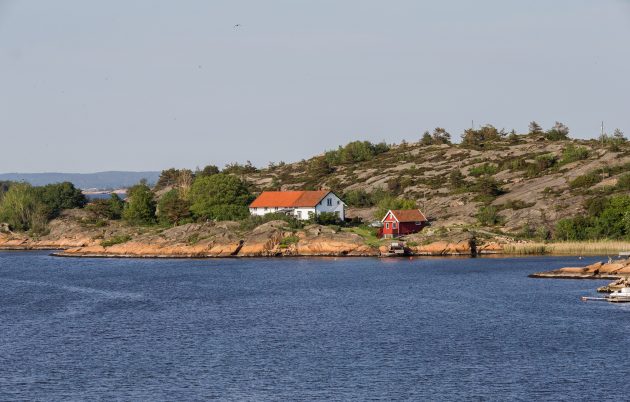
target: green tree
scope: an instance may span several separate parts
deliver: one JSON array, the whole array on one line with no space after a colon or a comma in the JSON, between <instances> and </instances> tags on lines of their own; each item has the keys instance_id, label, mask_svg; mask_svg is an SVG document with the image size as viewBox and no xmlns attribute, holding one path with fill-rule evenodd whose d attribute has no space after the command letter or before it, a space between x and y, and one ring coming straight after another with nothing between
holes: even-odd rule
<instances>
[{"instance_id":1,"label":"green tree","mask_svg":"<svg viewBox=\"0 0 630 402\"><path fill-rule=\"evenodd\" d=\"M495 179L489 176L481 176L475 184L473 189L480 194L486 196L491 197L495 197L502 194L503 191Z\"/></svg>"},{"instance_id":2,"label":"green tree","mask_svg":"<svg viewBox=\"0 0 630 402\"><path fill-rule=\"evenodd\" d=\"M475 149L487 148L490 143L501 141L504 136L504 132L497 130L493 125L486 125L476 130L471 128L466 130L462 136L462 146Z\"/></svg>"},{"instance_id":3,"label":"green tree","mask_svg":"<svg viewBox=\"0 0 630 402\"><path fill-rule=\"evenodd\" d=\"M64 182L62 183L50 184L39 187L34 187L31 189L35 192L35 196L44 204L47 216L51 219L59 215L60 212L64 209L68 209L81 208L85 206L87 202L85 195L70 182Z\"/></svg>"},{"instance_id":4,"label":"green tree","mask_svg":"<svg viewBox=\"0 0 630 402\"><path fill-rule=\"evenodd\" d=\"M348 205L352 207L369 207L374 205L372 198L368 193L363 190L351 190L344 193L343 198L344 202Z\"/></svg>"},{"instance_id":5,"label":"green tree","mask_svg":"<svg viewBox=\"0 0 630 402\"><path fill-rule=\"evenodd\" d=\"M529 123L528 129L529 129L528 133L531 135L541 135L543 134L543 130L541 126L535 121L533 121Z\"/></svg>"},{"instance_id":6,"label":"green tree","mask_svg":"<svg viewBox=\"0 0 630 402\"><path fill-rule=\"evenodd\" d=\"M8 224L11 230L20 231L32 230L39 233L45 230L45 224L47 220L47 214L46 207L37 196L32 186L25 183L14 183L0 199L0 221Z\"/></svg>"},{"instance_id":7,"label":"green tree","mask_svg":"<svg viewBox=\"0 0 630 402\"><path fill-rule=\"evenodd\" d=\"M127 195L127 202L123 211L123 219L131 224L138 225L155 224L155 219L156 205L152 191L146 184L137 184L129 189Z\"/></svg>"},{"instance_id":8,"label":"green tree","mask_svg":"<svg viewBox=\"0 0 630 402\"><path fill-rule=\"evenodd\" d=\"M433 138L430 133L429 131L425 131L422 136L420 142L423 145L428 146L433 145Z\"/></svg>"},{"instance_id":9,"label":"green tree","mask_svg":"<svg viewBox=\"0 0 630 402\"><path fill-rule=\"evenodd\" d=\"M477 214L477 219L481 225L490 226L496 225L500 222L501 218L496 207L491 205L487 206L482 206L479 210Z\"/></svg>"},{"instance_id":10,"label":"green tree","mask_svg":"<svg viewBox=\"0 0 630 402\"><path fill-rule=\"evenodd\" d=\"M220 169L215 165L206 165L199 173L200 176L211 176L220 173Z\"/></svg>"},{"instance_id":11,"label":"green tree","mask_svg":"<svg viewBox=\"0 0 630 402\"><path fill-rule=\"evenodd\" d=\"M433 132L432 137L433 144L450 144L451 142L451 135L445 129L440 127L436 127Z\"/></svg>"},{"instance_id":12,"label":"green tree","mask_svg":"<svg viewBox=\"0 0 630 402\"><path fill-rule=\"evenodd\" d=\"M375 218L380 219L386 214L388 210L409 209L417 209L417 205L416 201L409 199L401 198L397 198L389 196L386 196L377 202L377 210L375 213Z\"/></svg>"},{"instance_id":13,"label":"green tree","mask_svg":"<svg viewBox=\"0 0 630 402\"><path fill-rule=\"evenodd\" d=\"M569 128L561 122L556 121L553 127L545 133L545 138L549 140L555 141L568 139L569 132Z\"/></svg>"},{"instance_id":14,"label":"green tree","mask_svg":"<svg viewBox=\"0 0 630 402\"><path fill-rule=\"evenodd\" d=\"M465 181L465 177L458 168L454 170L449 173L449 181L451 188L456 190L457 189L464 187L466 183Z\"/></svg>"},{"instance_id":15,"label":"green tree","mask_svg":"<svg viewBox=\"0 0 630 402\"><path fill-rule=\"evenodd\" d=\"M252 201L253 197L244 182L237 177L221 173L216 175L196 178L191 188L189 198L191 202L190 210L196 218L222 220L243 219L249 215L248 205Z\"/></svg>"},{"instance_id":16,"label":"green tree","mask_svg":"<svg viewBox=\"0 0 630 402\"><path fill-rule=\"evenodd\" d=\"M160 222L175 225L179 224L187 219L191 217L190 206L190 202L181 198L178 190L173 189L162 196L158 203L157 215Z\"/></svg>"}]
</instances>

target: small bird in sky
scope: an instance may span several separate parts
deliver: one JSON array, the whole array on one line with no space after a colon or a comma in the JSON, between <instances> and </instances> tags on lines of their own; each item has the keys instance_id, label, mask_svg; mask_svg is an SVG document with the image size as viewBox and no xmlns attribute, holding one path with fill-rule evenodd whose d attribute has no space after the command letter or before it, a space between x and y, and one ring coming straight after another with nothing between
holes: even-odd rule
<instances>
[{"instance_id":1,"label":"small bird in sky","mask_svg":"<svg viewBox=\"0 0 630 402\"><path fill-rule=\"evenodd\" d=\"M235 24L234 27L234 29L237 29L241 27L241 24Z\"/></svg>"}]
</instances>

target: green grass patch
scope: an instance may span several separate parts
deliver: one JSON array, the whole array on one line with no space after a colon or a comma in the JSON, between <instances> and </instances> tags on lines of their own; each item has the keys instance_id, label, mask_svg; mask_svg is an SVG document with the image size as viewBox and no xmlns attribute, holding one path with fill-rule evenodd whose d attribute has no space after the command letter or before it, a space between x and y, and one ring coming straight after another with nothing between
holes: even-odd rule
<instances>
[{"instance_id":1,"label":"green grass patch","mask_svg":"<svg viewBox=\"0 0 630 402\"><path fill-rule=\"evenodd\" d=\"M101 246L104 247L109 247L118 244L126 243L132 239L132 237L128 235L118 235L120 236L115 236L101 242Z\"/></svg>"}]
</instances>

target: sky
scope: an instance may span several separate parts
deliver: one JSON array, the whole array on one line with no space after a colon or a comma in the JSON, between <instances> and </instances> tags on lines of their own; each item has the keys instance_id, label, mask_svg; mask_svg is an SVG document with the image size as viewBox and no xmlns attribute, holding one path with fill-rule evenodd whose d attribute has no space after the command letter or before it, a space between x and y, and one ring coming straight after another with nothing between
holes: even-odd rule
<instances>
[{"instance_id":1,"label":"sky","mask_svg":"<svg viewBox=\"0 0 630 402\"><path fill-rule=\"evenodd\" d=\"M569 125L573 138L597 137L602 120L608 133L617 127L630 135L630 0L452 0L432 1L410 0L190 0L176 1L142 0L75 1L0 0L0 172L92 172L106 170L159 170L171 167L185 168L249 160L261 167L272 161L298 161L354 140L417 141L424 130L444 126L457 140L465 128L487 124L524 133L533 119L547 129L557 120Z\"/></svg>"}]
</instances>

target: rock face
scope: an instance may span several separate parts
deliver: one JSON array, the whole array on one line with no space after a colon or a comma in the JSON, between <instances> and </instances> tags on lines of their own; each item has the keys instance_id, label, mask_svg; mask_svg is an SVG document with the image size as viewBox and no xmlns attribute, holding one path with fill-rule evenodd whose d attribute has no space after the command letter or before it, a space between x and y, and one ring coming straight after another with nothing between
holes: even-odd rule
<instances>
[{"instance_id":1,"label":"rock face","mask_svg":"<svg viewBox=\"0 0 630 402\"><path fill-rule=\"evenodd\" d=\"M556 270L532 274L530 277L541 278L556 278L579 279L625 279L630 277L630 259L624 259L606 263L599 262L583 267L567 267Z\"/></svg>"}]
</instances>

